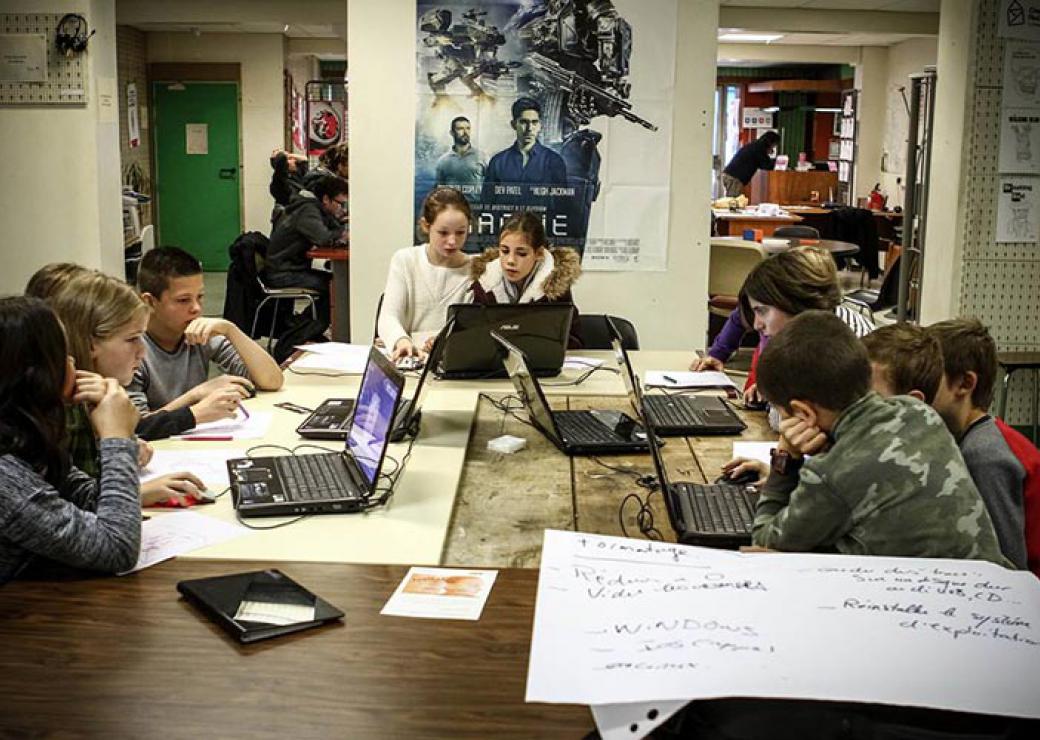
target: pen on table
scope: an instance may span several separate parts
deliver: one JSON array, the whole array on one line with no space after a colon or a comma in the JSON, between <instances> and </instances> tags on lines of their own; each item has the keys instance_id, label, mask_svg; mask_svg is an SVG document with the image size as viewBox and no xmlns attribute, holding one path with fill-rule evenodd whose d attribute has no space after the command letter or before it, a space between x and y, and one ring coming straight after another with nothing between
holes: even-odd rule
<instances>
[{"instance_id":1,"label":"pen on table","mask_svg":"<svg viewBox=\"0 0 1040 740\"><path fill-rule=\"evenodd\" d=\"M673 384L678 384L678 381L672 377L671 376L662 374L663 379Z\"/></svg>"},{"instance_id":2,"label":"pen on table","mask_svg":"<svg viewBox=\"0 0 1040 740\"><path fill-rule=\"evenodd\" d=\"M250 419L250 415L248 411L243 404L239 403L238 407L241 411L246 419Z\"/></svg>"},{"instance_id":3,"label":"pen on table","mask_svg":"<svg viewBox=\"0 0 1040 740\"><path fill-rule=\"evenodd\" d=\"M184 436L179 439L189 441L232 441L234 436L228 435L195 435L193 436Z\"/></svg>"}]
</instances>

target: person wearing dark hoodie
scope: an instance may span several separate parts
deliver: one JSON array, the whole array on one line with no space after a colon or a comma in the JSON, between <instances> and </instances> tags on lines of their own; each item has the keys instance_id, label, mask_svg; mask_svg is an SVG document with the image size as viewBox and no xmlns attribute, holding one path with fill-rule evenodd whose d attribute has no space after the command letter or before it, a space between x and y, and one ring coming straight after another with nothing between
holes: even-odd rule
<instances>
[{"instance_id":1,"label":"person wearing dark hoodie","mask_svg":"<svg viewBox=\"0 0 1040 740\"><path fill-rule=\"evenodd\" d=\"M540 217L528 210L513 215L501 227L498 248L490 248L470 262L473 282L470 288L473 302L482 304L545 302L574 304L571 288L581 273L579 254L570 248L553 248L549 246ZM579 349L583 346L578 311L575 305L568 341L568 349Z\"/></svg>"},{"instance_id":2,"label":"person wearing dark hoodie","mask_svg":"<svg viewBox=\"0 0 1040 740\"><path fill-rule=\"evenodd\" d=\"M320 319L328 321L330 317L329 286L330 273L311 269L311 261L306 252L314 246L327 246L343 241L346 230L340 219L347 203L348 183L341 178L329 175L319 180L311 190L302 190L291 199L284 216L276 223L272 231L263 276L266 285L275 288L300 287L318 291L317 309Z\"/></svg>"},{"instance_id":3,"label":"person wearing dark hoodie","mask_svg":"<svg viewBox=\"0 0 1040 740\"><path fill-rule=\"evenodd\" d=\"M347 143L341 143L327 149L320 155L318 165L312 170L303 175L302 181L304 189L312 190L318 181L324 177L334 175L349 181L349 149Z\"/></svg>"}]
</instances>

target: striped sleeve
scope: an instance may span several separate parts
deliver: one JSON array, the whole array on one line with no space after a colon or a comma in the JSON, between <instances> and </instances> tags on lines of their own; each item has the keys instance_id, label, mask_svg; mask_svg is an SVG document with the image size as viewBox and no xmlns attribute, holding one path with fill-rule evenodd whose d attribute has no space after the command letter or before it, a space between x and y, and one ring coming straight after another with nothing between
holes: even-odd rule
<instances>
[{"instance_id":1,"label":"striped sleeve","mask_svg":"<svg viewBox=\"0 0 1040 740\"><path fill-rule=\"evenodd\" d=\"M859 311L845 304L840 304L835 308L835 313L853 332L857 338L861 338L874 331L875 326L872 320Z\"/></svg>"}]
</instances>

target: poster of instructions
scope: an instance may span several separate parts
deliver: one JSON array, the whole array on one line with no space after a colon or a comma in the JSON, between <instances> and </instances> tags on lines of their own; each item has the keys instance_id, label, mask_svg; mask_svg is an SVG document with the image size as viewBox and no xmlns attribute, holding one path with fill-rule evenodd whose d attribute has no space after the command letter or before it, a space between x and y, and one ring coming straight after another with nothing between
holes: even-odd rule
<instances>
[{"instance_id":1,"label":"poster of instructions","mask_svg":"<svg viewBox=\"0 0 1040 740\"><path fill-rule=\"evenodd\" d=\"M1040 178L1020 177L1001 177L998 199L996 237L997 243L1037 243L1040 239Z\"/></svg>"},{"instance_id":2,"label":"poster of instructions","mask_svg":"<svg viewBox=\"0 0 1040 740\"><path fill-rule=\"evenodd\" d=\"M999 160L999 173L1004 174L1040 174L1040 109L1006 108L1001 111L1001 126Z\"/></svg>"}]
</instances>

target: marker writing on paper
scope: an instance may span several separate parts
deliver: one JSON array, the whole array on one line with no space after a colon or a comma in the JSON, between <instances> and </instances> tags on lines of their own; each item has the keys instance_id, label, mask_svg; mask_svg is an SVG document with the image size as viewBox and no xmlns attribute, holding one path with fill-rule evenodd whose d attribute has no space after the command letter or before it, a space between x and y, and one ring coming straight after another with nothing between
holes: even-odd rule
<instances>
[{"instance_id":1,"label":"marker writing on paper","mask_svg":"<svg viewBox=\"0 0 1040 740\"><path fill-rule=\"evenodd\" d=\"M673 378L667 375L662 375L663 379L673 384L677 384L677 381Z\"/></svg>"}]
</instances>

